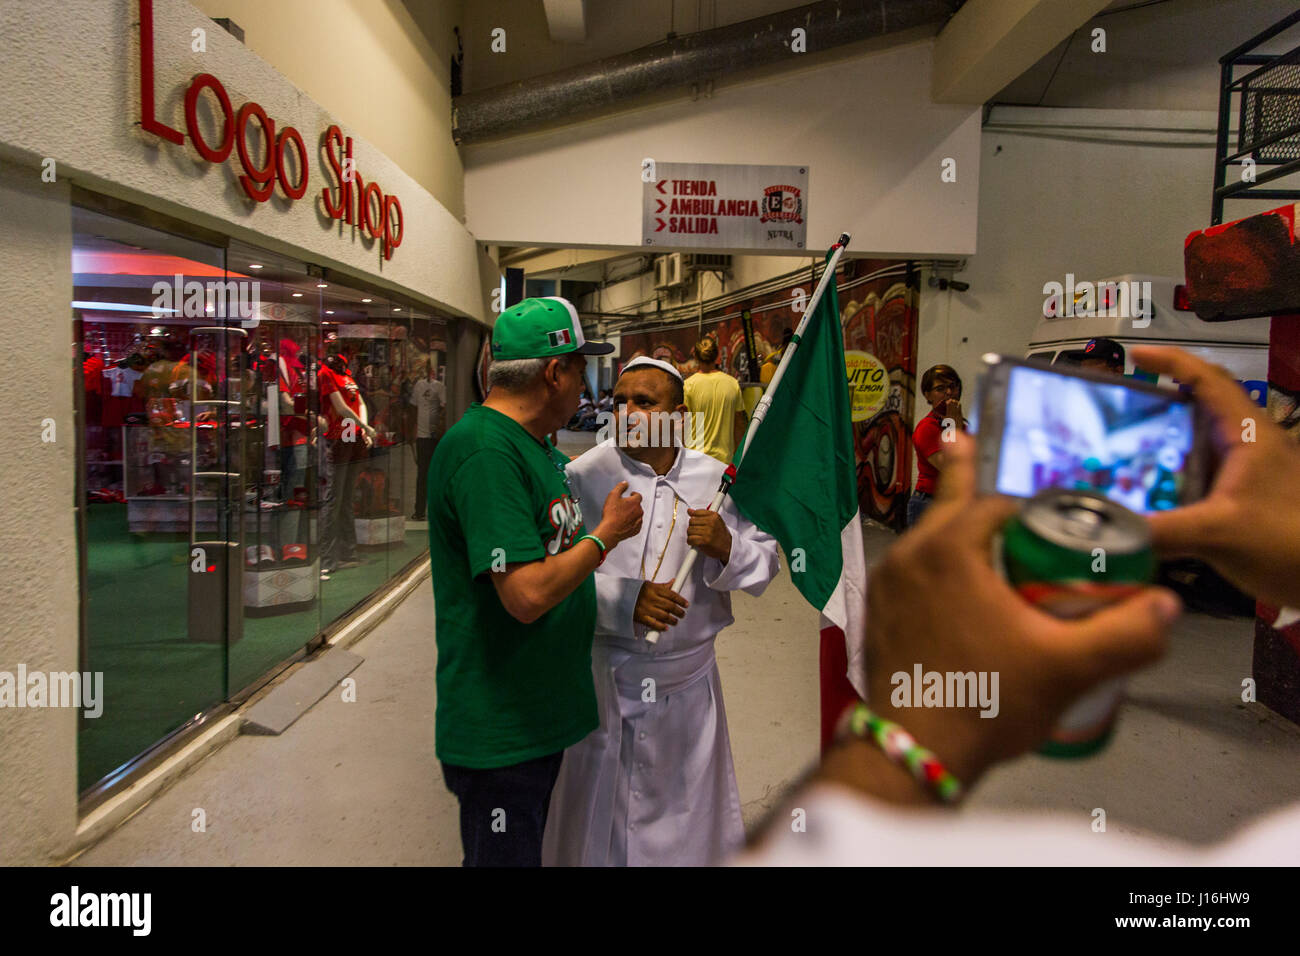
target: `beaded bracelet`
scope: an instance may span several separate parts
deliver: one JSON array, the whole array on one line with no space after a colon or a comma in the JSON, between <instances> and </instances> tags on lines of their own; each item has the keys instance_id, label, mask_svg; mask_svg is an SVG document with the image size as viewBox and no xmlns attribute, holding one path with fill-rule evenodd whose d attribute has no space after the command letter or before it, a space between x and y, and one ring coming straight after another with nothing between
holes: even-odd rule
<instances>
[{"instance_id":1,"label":"beaded bracelet","mask_svg":"<svg viewBox=\"0 0 1300 956\"><path fill-rule=\"evenodd\" d=\"M891 760L906 767L917 781L929 787L939 799L946 803L955 803L962 795L962 785L942 764L932 752L918 744L902 727L873 713L865 703L858 702L849 716L848 727L854 735L865 738L869 735Z\"/></svg>"}]
</instances>

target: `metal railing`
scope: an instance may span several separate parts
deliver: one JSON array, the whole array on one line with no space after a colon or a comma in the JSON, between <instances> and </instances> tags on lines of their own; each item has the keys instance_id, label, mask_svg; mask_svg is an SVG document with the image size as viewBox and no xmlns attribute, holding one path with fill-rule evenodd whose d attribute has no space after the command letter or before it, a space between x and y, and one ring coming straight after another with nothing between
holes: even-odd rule
<instances>
[{"instance_id":1,"label":"metal railing","mask_svg":"<svg viewBox=\"0 0 1300 956\"><path fill-rule=\"evenodd\" d=\"M1300 200L1300 188L1261 188L1266 184L1300 171L1300 45L1280 55L1252 52L1300 22L1300 9L1220 58L1221 80L1211 223L1217 225L1223 222L1224 201L1228 199ZM1229 141L1234 99L1237 103L1238 128L1235 143Z\"/></svg>"}]
</instances>

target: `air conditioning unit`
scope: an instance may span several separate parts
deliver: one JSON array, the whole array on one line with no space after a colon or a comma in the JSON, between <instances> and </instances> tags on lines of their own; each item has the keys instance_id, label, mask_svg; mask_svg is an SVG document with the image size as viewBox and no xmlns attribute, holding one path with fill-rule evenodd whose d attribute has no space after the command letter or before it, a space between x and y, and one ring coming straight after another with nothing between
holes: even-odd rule
<instances>
[{"instance_id":1,"label":"air conditioning unit","mask_svg":"<svg viewBox=\"0 0 1300 956\"><path fill-rule=\"evenodd\" d=\"M664 289L681 285L683 281L683 257L679 252L658 257L655 261L655 289Z\"/></svg>"},{"instance_id":2,"label":"air conditioning unit","mask_svg":"<svg viewBox=\"0 0 1300 956\"><path fill-rule=\"evenodd\" d=\"M731 256L722 254L703 254L697 253L685 256L685 266L690 272L709 271L731 271Z\"/></svg>"}]
</instances>

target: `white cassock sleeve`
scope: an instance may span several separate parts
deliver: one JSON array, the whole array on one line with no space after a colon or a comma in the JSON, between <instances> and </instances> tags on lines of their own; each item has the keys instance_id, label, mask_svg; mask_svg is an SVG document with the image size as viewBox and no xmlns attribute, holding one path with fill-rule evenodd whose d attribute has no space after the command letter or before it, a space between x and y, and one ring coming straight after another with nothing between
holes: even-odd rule
<instances>
[{"instance_id":1,"label":"white cassock sleeve","mask_svg":"<svg viewBox=\"0 0 1300 956\"><path fill-rule=\"evenodd\" d=\"M762 531L740 514L729 499L723 502L720 514L731 535L731 555L725 567L718 559L701 556L705 583L713 590L723 592L743 590L755 597L760 596L779 571L778 545L773 537Z\"/></svg>"},{"instance_id":2,"label":"white cassock sleeve","mask_svg":"<svg viewBox=\"0 0 1300 956\"><path fill-rule=\"evenodd\" d=\"M634 634L633 613L643 580L636 578L623 577L603 572L598 568L595 574L597 598L597 615L596 628L597 632L626 636Z\"/></svg>"}]
</instances>

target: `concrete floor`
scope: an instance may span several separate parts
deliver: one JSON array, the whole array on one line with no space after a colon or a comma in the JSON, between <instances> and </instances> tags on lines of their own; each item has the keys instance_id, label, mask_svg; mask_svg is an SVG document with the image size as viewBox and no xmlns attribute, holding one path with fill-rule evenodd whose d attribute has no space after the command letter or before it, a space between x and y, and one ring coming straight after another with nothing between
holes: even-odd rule
<instances>
[{"instance_id":1,"label":"concrete floor","mask_svg":"<svg viewBox=\"0 0 1300 956\"><path fill-rule=\"evenodd\" d=\"M432 588L425 582L353 650L367 659L355 672L357 701L347 704L337 692L326 697L279 737L241 737L212 756L76 861L76 865L458 865L461 859L455 799L445 790L433 748L435 643ZM1107 810L1108 833L1119 838L1142 829L1161 838L1212 842L1264 811L1300 798L1300 730L1257 704L1241 704L1241 680L1250 674L1253 622L1189 614L1179 624L1166 659L1134 679L1116 738L1102 755L1075 763L1028 756L993 772L965 805L971 809L1049 809L1077 816L1081 826L1090 826L1094 807ZM736 624L718 640L718 654L746 826L753 826L802 776L817 756L817 614L801 599L784 571L761 599L735 595ZM879 555L894 537L885 530L867 528L868 558ZM206 811L206 833L191 830L196 807ZM581 441L562 437L561 446L581 450Z\"/></svg>"}]
</instances>

